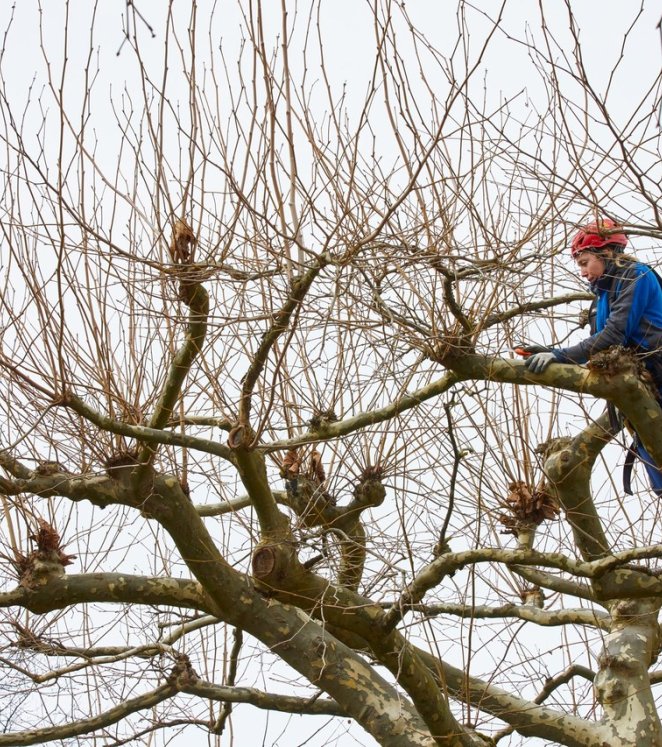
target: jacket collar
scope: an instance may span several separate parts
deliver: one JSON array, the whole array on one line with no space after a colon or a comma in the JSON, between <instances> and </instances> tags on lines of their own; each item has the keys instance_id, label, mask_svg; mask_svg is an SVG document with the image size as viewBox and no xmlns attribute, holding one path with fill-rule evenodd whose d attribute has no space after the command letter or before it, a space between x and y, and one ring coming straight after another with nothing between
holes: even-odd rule
<instances>
[{"instance_id":1,"label":"jacket collar","mask_svg":"<svg viewBox=\"0 0 662 747\"><path fill-rule=\"evenodd\" d=\"M615 277L619 275L618 268L612 260L607 260L605 266L605 270L602 276L593 283L590 284L591 291L596 294L600 292L608 291L610 288Z\"/></svg>"}]
</instances>

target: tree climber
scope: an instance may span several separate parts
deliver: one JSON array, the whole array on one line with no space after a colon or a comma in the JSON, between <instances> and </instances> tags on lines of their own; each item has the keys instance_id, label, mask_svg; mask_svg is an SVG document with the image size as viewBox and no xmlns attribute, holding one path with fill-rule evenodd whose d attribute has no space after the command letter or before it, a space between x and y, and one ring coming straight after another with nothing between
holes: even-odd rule
<instances>
[{"instance_id":1,"label":"tree climber","mask_svg":"<svg viewBox=\"0 0 662 747\"><path fill-rule=\"evenodd\" d=\"M582 227L572 240L571 253L581 275L589 284L596 297L589 313L591 336L572 346L563 348L544 348L533 346L520 348L523 354L528 356L524 366L533 373L540 374L553 362L583 364L592 355L617 344L635 351L651 374L662 401L662 278L649 266L624 253L628 238L611 219L605 219ZM662 497L662 470L656 466L636 434L627 463L624 478L626 492L630 493L629 478L635 454L644 462L652 490Z\"/></svg>"}]
</instances>

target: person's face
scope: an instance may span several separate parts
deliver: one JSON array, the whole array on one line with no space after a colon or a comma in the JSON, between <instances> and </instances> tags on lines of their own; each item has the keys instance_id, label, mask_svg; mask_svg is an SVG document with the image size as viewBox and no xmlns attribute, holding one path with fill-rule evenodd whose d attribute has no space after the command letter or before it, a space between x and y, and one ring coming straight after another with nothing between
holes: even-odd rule
<instances>
[{"instance_id":1,"label":"person's face","mask_svg":"<svg viewBox=\"0 0 662 747\"><path fill-rule=\"evenodd\" d=\"M605 262L603 258L592 252L588 251L583 251L576 259L576 264L580 273L581 277L588 281L589 283L593 283L599 279L604 273L605 269Z\"/></svg>"}]
</instances>

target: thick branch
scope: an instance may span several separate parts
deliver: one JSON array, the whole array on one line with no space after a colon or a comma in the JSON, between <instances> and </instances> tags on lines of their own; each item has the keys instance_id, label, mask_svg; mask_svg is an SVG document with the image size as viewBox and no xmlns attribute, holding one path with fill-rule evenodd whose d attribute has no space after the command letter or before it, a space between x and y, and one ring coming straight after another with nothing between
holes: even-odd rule
<instances>
[{"instance_id":1,"label":"thick branch","mask_svg":"<svg viewBox=\"0 0 662 747\"><path fill-rule=\"evenodd\" d=\"M445 604L416 604L411 606L409 610L423 615L427 618L443 615L455 616L470 619L486 619L513 618L532 622L538 625L548 627L567 625L579 625L596 627L608 631L610 624L610 616L602 611L583 609L560 609L544 610L529 605L507 604L497 607L490 607L486 605L471 606L460 604L447 603ZM385 606L392 607L391 603Z\"/></svg>"},{"instance_id":2,"label":"thick branch","mask_svg":"<svg viewBox=\"0 0 662 747\"><path fill-rule=\"evenodd\" d=\"M209 700L233 703L249 704L261 709L286 713L309 715L347 716L346 712L334 701L327 698L320 698L316 696L306 698L267 693L253 688L224 686L198 680L182 688L182 692Z\"/></svg>"},{"instance_id":3,"label":"thick branch","mask_svg":"<svg viewBox=\"0 0 662 747\"><path fill-rule=\"evenodd\" d=\"M234 456L239 476L247 492L258 518L263 538L268 539L282 539L291 535L290 521L279 509L268 481L264 456L260 453L241 447L235 450Z\"/></svg>"},{"instance_id":4,"label":"thick branch","mask_svg":"<svg viewBox=\"0 0 662 747\"><path fill-rule=\"evenodd\" d=\"M8 592L0 593L0 608L18 606L41 614L76 604L97 602L160 605L205 611L214 614L215 606L196 581L163 577L135 576L117 573L94 573L92 574L71 574L51 578L46 584L29 589L20 587Z\"/></svg>"},{"instance_id":5,"label":"thick branch","mask_svg":"<svg viewBox=\"0 0 662 747\"><path fill-rule=\"evenodd\" d=\"M182 273L179 285L179 296L189 309L188 323L183 343L174 356L169 369L161 392L147 427L156 430L164 428L170 420L177 401L181 395L182 387L195 359L202 349L206 334L209 312L209 294L195 276L195 272L190 268L182 267ZM174 261L190 262L189 244L194 244L196 240L191 228L183 221L176 221L174 229L171 252ZM158 450L153 442L141 443L133 478L136 486L142 486L149 474L153 461Z\"/></svg>"},{"instance_id":6,"label":"thick branch","mask_svg":"<svg viewBox=\"0 0 662 747\"><path fill-rule=\"evenodd\" d=\"M358 655L298 609L266 599L255 591L244 576L238 573L225 562L195 509L177 484L172 483L169 494L150 496L145 502L145 508L170 534L189 567L218 607L217 615L230 624L241 628L260 640L297 671L330 695L345 711L368 731L380 744L395 747L432 745L430 734L421 718L412 707L404 703L398 690L380 676ZM330 585L322 580L328 591Z\"/></svg>"},{"instance_id":7,"label":"thick branch","mask_svg":"<svg viewBox=\"0 0 662 747\"><path fill-rule=\"evenodd\" d=\"M402 595L401 599L392 606L386 616L386 624L389 629L397 624L405 611L413 609L424 597L427 592L442 582L445 577L465 566L483 562L500 562L509 566L514 571L526 577L526 566L540 566L563 571L578 576L599 581L600 599L630 596L641 598L662 593L662 581L656 575L639 570L621 567L636 560L662 557L662 544L641 548L634 548L589 562L575 560L559 553L543 553L525 549L482 548L455 553L446 553L421 570ZM536 582L554 589L549 582L555 579L546 574L547 578L536 576ZM576 593L576 582L570 581L568 589L556 589L569 593ZM603 577L609 573L609 577L603 581Z\"/></svg>"},{"instance_id":8,"label":"thick branch","mask_svg":"<svg viewBox=\"0 0 662 747\"><path fill-rule=\"evenodd\" d=\"M7 451L0 451L0 466L4 468L10 474L20 479L27 479L34 475L32 471L13 457Z\"/></svg>"},{"instance_id":9,"label":"thick branch","mask_svg":"<svg viewBox=\"0 0 662 747\"><path fill-rule=\"evenodd\" d=\"M596 597L589 584L553 575L549 573L536 568L520 566L510 566L511 572L517 575L531 584L537 586L559 593L568 595L594 602Z\"/></svg>"},{"instance_id":10,"label":"thick branch","mask_svg":"<svg viewBox=\"0 0 662 747\"><path fill-rule=\"evenodd\" d=\"M69 394L63 404L69 407L101 429L109 432L127 436L146 443L173 445L217 455L232 462L232 452L227 446L215 441L186 435L167 430L145 426L129 424L117 421L96 411L76 396Z\"/></svg>"},{"instance_id":11,"label":"thick branch","mask_svg":"<svg viewBox=\"0 0 662 747\"><path fill-rule=\"evenodd\" d=\"M80 720L65 725L0 734L0 746L4 745L13 746L38 744L49 741L69 739L84 734L105 728L122 720L133 713L151 708L173 696L177 693L177 686L166 684L140 696L122 703L95 717Z\"/></svg>"},{"instance_id":12,"label":"thick branch","mask_svg":"<svg viewBox=\"0 0 662 747\"><path fill-rule=\"evenodd\" d=\"M233 425L230 421L224 418L208 416L185 416L179 421L172 421L168 423L168 427L178 427L182 425L189 425L203 427L216 427L222 430L229 431Z\"/></svg>"},{"instance_id":13,"label":"thick branch","mask_svg":"<svg viewBox=\"0 0 662 747\"><path fill-rule=\"evenodd\" d=\"M569 666L563 673L547 679L544 686L534 700L535 704L541 704L557 689L563 685L568 683L571 679L577 676L582 677L589 682L593 682L595 678L595 673L586 667L576 664ZM515 731L514 727L510 726L496 734L494 738L496 742Z\"/></svg>"},{"instance_id":14,"label":"thick branch","mask_svg":"<svg viewBox=\"0 0 662 747\"><path fill-rule=\"evenodd\" d=\"M219 516L238 511L251 506L251 499L247 495L243 497L218 503L208 504L196 504L195 508L199 516L204 517L208 517ZM274 498L279 502L283 502L278 500L279 495L284 495L284 491L279 494L274 493Z\"/></svg>"},{"instance_id":15,"label":"thick branch","mask_svg":"<svg viewBox=\"0 0 662 747\"><path fill-rule=\"evenodd\" d=\"M471 745L476 743L473 736L461 727L450 711L443 689L436 686L434 678L409 642L397 631L386 631L383 611L369 600L344 587L330 584L328 580L318 576L301 565L290 543L278 543L270 545L262 545L256 550L253 560L253 573L261 587L280 600L297 605L342 631L348 631L365 641L374 655L385 665L409 695L434 737L455 739L447 744Z\"/></svg>"},{"instance_id":16,"label":"thick branch","mask_svg":"<svg viewBox=\"0 0 662 747\"><path fill-rule=\"evenodd\" d=\"M44 475L29 472L30 477L11 480L4 478L0 478L0 491L7 495L18 495L22 493L27 493L41 497L64 496L74 501L88 500L95 505L105 507L116 504L132 505L131 495L117 481L104 476L84 474L77 475L61 472Z\"/></svg>"},{"instance_id":17,"label":"thick branch","mask_svg":"<svg viewBox=\"0 0 662 747\"><path fill-rule=\"evenodd\" d=\"M183 383L195 359L202 348L207 328L207 321L209 313L209 296L202 284L182 279L181 284L183 299L190 311L184 342L175 355L170 365L164 386L148 424L150 428L161 429L168 423L180 394Z\"/></svg>"},{"instance_id":18,"label":"thick branch","mask_svg":"<svg viewBox=\"0 0 662 747\"><path fill-rule=\"evenodd\" d=\"M465 729L456 719L450 709L443 684L437 682L434 674L419 656L415 648L400 634L396 632L386 636L372 636L371 649L378 658L389 670L412 699L415 705L417 712L421 714L438 744L450 747L477 747L485 743Z\"/></svg>"},{"instance_id":19,"label":"thick branch","mask_svg":"<svg viewBox=\"0 0 662 747\"><path fill-rule=\"evenodd\" d=\"M439 584L448 575L468 565L484 562L492 563L497 562L518 566L531 565L548 567L585 577L595 576L597 572L592 564L572 559L559 553L542 553L531 550L511 550L500 548L481 548L455 553L446 553L435 560L419 572L398 601L387 614L387 625L392 627L400 620L402 609L407 609L421 601L427 592Z\"/></svg>"},{"instance_id":20,"label":"thick branch","mask_svg":"<svg viewBox=\"0 0 662 747\"><path fill-rule=\"evenodd\" d=\"M591 424L575 437L567 447L552 453L545 463L544 468L555 496L565 511L566 517L572 528L576 544L585 559L592 560L602 557L609 551L609 545L600 519L591 496L590 483L591 474L596 458L611 438L608 416L603 415L599 420Z\"/></svg>"},{"instance_id":21,"label":"thick branch","mask_svg":"<svg viewBox=\"0 0 662 747\"><path fill-rule=\"evenodd\" d=\"M562 744L568 747L583 747L587 745L612 744L608 739L610 735L603 725L563 713L516 696L437 659L427 652L419 652L432 671L441 671L446 685L451 694L461 700L468 700L482 710L506 722L522 735L529 737L537 737Z\"/></svg>"},{"instance_id":22,"label":"thick branch","mask_svg":"<svg viewBox=\"0 0 662 747\"><path fill-rule=\"evenodd\" d=\"M660 605L660 598L640 600L623 599L612 605L613 624L610 633L604 638L604 649L598 661L599 667L594 683L597 698L603 709L605 718L605 726L612 735L609 744L637 745L641 747L655 747L662 742L662 730L648 675L648 668L659 652L659 626L657 621Z\"/></svg>"},{"instance_id":23,"label":"thick branch","mask_svg":"<svg viewBox=\"0 0 662 747\"><path fill-rule=\"evenodd\" d=\"M448 355L440 362L464 378L522 385L545 385L583 394L588 394L611 401L624 413L642 439L649 453L658 464L662 464L662 441L659 437L660 427L662 423L662 411L654 395L645 383L641 381L633 367L617 373L607 373L569 364L551 364L543 374L531 374L521 361L463 353L459 355Z\"/></svg>"},{"instance_id":24,"label":"thick branch","mask_svg":"<svg viewBox=\"0 0 662 747\"><path fill-rule=\"evenodd\" d=\"M596 457L611 437L608 416L604 415L595 422L589 425L566 447L552 453L545 463L545 470L558 500L565 510L567 518L572 528L576 544L585 559L592 560L594 590L599 599L620 598L627 596L641 598L649 594L659 593L662 586L660 579L644 570L622 568L625 564L644 559L659 558L662 552L662 545L631 549L615 554L609 552L609 544L591 496L590 483L591 473Z\"/></svg>"}]
</instances>

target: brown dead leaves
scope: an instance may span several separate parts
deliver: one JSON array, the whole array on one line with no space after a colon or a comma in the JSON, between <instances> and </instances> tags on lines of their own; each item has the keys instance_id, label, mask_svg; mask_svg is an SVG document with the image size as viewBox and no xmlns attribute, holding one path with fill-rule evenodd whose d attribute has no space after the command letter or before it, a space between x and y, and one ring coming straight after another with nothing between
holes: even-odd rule
<instances>
[{"instance_id":1,"label":"brown dead leaves","mask_svg":"<svg viewBox=\"0 0 662 747\"><path fill-rule=\"evenodd\" d=\"M319 497L323 506L336 506L336 498L326 490L326 476L320 452L314 448L306 460L295 448L287 451L280 465L280 475L285 481L288 494L293 498L305 494L308 498L306 512L312 502L316 504Z\"/></svg>"},{"instance_id":2,"label":"brown dead leaves","mask_svg":"<svg viewBox=\"0 0 662 747\"><path fill-rule=\"evenodd\" d=\"M169 249L172 261L176 264L186 264L192 262L192 247L196 245L197 239L192 229L184 219L178 219L173 226L173 233Z\"/></svg>"},{"instance_id":3,"label":"brown dead leaves","mask_svg":"<svg viewBox=\"0 0 662 747\"><path fill-rule=\"evenodd\" d=\"M290 449L286 454L281 463L280 470L281 477L287 480L295 480L300 476L304 477L318 485L322 485L326 479L325 471L322 462L322 456L317 450L313 450L310 455L304 469L304 462L303 458L296 449Z\"/></svg>"},{"instance_id":4,"label":"brown dead leaves","mask_svg":"<svg viewBox=\"0 0 662 747\"><path fill-rule=\"evenodd\" d=\"M287 452L281 463L280 473L283 478L287 480L297 479L301 466L301 460L296 449L289 449Z\"/></svg>"},{"instance_id":5,"label":"brown dead leaves","mask_svg":"<svg viewBox=\"0 0 662 747\"><path fill-rule=\"evenodd\" d=\"M309 473L309 477L320 485L325 482L326 478L321 455L316 449L310 454Z\"/></svg>"},{"instance_id":6,"label":"brown dead leaves","mask_svg":"<svg viewBox=\"0 0 662 747\"><path fill-rule=\"evenodd\" d=\"M508 486L509 492L506 497L504 505L508 513L504 513L499 516L500 521L506 529L501 533L517 535L525 527L539 526L544 520L555 520L560 512L559 505L547 490L544 481L533 491L522 481L515 481Z\"/></svg>"}]
</instances>

